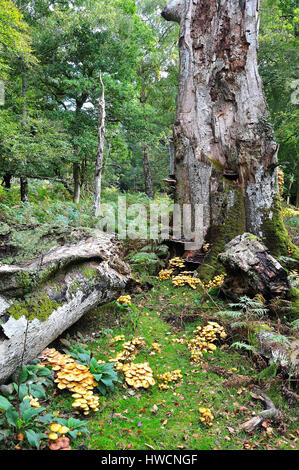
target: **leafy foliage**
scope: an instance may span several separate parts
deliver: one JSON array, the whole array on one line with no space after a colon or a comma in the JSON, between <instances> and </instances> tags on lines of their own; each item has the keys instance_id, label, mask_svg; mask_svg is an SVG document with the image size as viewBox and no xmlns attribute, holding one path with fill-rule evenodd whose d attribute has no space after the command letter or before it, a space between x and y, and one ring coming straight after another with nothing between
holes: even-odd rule
<instances>
[{"instance_id":1,"label":"leafy foliage","mask_svg":"<svg viewBox=\"0 0 299 470\"><path fill-rule=\"evenodd\" d=\"M1 0L0 3L0 78L6 78L9 67L9 60L11 57L20 58L28 65L36 64L36 60L33 54L29 32L29 28L21 12L16 7L13 1L9 0Z\"/></svg>"},{"instance_id":2,"label":"leafy foliage","mask_svg":"<svg viewBox=\"0 0 299 470\"><path fill-rule=\"evenodd\" d=\"M90 371L93 375L97 383L98 383L97 388L102 395L106 395L108 391L110 392L114 390L115 383L119 382L118 375L114 368L114 364L110 363L102 364L97 362L97 361L92 355L91 351L75 343L70 350L65 350L66 353L71 355L75 360L81 364L88 366Z\"/></svg>"},{"instance_id":3,"label":"leafy foliage","mask_svg":"<svg viewBox=\"0 0 299 470\"><path fill-rule=\"evenodd\" d=\"M217 315L234 319L242 318L245 319L250 319L259 318L267 314L268 310L261 302L253 300L246 296L243 296L238 303L231 303L227 305L233 310L221 310L216 313Z\"/></svg>"}]
</instances>

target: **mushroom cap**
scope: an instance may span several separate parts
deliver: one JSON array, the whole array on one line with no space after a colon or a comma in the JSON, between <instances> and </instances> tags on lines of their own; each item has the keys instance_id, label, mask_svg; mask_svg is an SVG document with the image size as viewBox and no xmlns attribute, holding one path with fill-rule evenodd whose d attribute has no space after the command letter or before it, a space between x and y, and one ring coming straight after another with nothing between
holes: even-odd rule
<instances>
[{"instance_id":1,"label":"mushroom cap","mask_svg":"<svg viewBox=\"0 0 299 470\"><path fill-rule=\"evenodd\" d=\"M61 425L57 423L53 423L50 427L50 430L54 433L60 432L59 431L61 427Z\"/></svg>"}]
</instances>

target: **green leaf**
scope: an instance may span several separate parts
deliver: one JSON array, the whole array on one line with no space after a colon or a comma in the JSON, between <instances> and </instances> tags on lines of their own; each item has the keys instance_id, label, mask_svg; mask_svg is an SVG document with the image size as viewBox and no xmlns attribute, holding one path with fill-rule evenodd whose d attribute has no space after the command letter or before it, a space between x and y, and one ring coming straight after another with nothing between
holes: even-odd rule
<instances>
[{"instance_id":1,"label":"green leaf","mask_svg":"<svg viewBox=\"0 0 299 470\"><path fill-rule=\"evenodd\" d=\"M10 402L5 397L1 396L0 397L0 410L2 410L6 411L12 406Z\"/></svg>"},{"instance_id":2,"label":"green leaf","mask_svg":"<svg viewBox=\"0 0 299 470\"><path fill-rule=\"evenodd\" d=\"M112 385L113 387L113 383L111 378L102 378L101 381L103 384L110 388Z\"/></svg>"},{"instance_id":3,"label":"green leaf","mask_svg":"<svg viewBox=\"0 0 299 470\"><path fill-rule=\"evenodd\" d=\"M54 419L54 418L53 414L48 414L44 415L39 418L39 422L44 423L49 423L53 421Z\"/></svg>"},{"instance_id":4,"label":"green leaf","mask_svg":"<svg viewBox=\"0 0 299 470\"><path fill-rule=\"evenodd\" d=\"M28 399L23 400L21 404L20 405L20 411L22 415L24 411L31 408L30 402L31 400L30 398Z\"/></svg>"},{"instance_id":5,"label":"green leaf","mask_svg":"<svg viewBox=\"0 0 299 470\"><path fill-rule=\"evenodd\" d=\"M99 366L98 362L97 361L93 356L90 362L90 367L93 367L95 371L96 370L97 370Z\"/></svg>"},{"instance_id":6,"label":"green leaf","mask_svg":"<svg viewBox=\"0 0 299 470\"><path fill-rule=\"evenodd\" d=\"M105 387L100 383L99 383L97 387L100 392L102 395L106 395L107 393L107 391Z\"/></svg>"},{"instance_id":7,"label":"green leaf","mask_svg":"<svg viewBox=\"0 0 299 470\"><path fill-rule=\"evenodd\" d=\"M20 400L23 400L26 395L28 395L28 388L27 384L21 384L19 388L19 396Z\"/></svg>"},{"instance_id":8,"label":"green leaf","mask_svg":"<svg viewBox=\"0 0 299 470\"><path fill-rule=\"evenodd\" d=\"M94 373L93 376L94 374L95 379L97 382L101 380L103 374L98 374Z\"/></svg>"},{"instance_id":9,"label":"green leaf","mask_svg":"<svg viewBox=\"0 0 299 470\"><path fill-rule=\"evenodd\" d=\"M26 409L22 415L22 419L26 422L27 422L31 419L39 414L46 409L42 407L39 408L34 408Z\"/></svg>"},{"instance_id":10,"label":"green leaf","mask_svg":"<svg viewBox=\"0 0 299 470\"><path fill-rule=\"evenodd\" d=\"M18 417L18 413L14 407L12 406L9 407L6 412L6 416L7 422L11 425L15 427L17 426Z\"/></svg>"},{"instance_id":11,"label":"green leaf","mask_svg":"<svg viewBox=\"0 0 299 470\"><path fill-rule=\"evenodd\" d=\"M45 367L39 367L37 373L38 376L48 376L52 374L52 371L49 369Z\"/></svg>"},{"instance_id":12,"label":"green leaf","mask_svg":"<svg viewBox=\"0 0 299 470\"><path fill-rule=\"evenodd\" d=\"M46 435L42 433L37 433L31 429L25 431L26 437L30 445L38 449L39 449L40 445L40 442L42 437L46 437Z\"/></svg>"},{"instance_id":13,"label":"green leaf","mask_svg":"<svg viewBox=\"0 0 299 470\"><path fill-rule=\"evenodd\" d=\"M0 441L9 436L10 432L8 429L0 429Z\"/></svg>"},{"instance_id":14,"label":"green leaf","mask_svg":"<svg viewBox=\"0 0 299 470\"><path fill-rule=\"evenodd\" d=\"M20 383L24 383L28 379L29 375L28 371L25 366L23 366L21 374L19 379Z\"/></svg>"},{"instance_id":15,"label":"green leaf","mask_svg":"<svg viewBox=\"0 0 299 470\"><path fill-rule=\"evenodd\" d=\"M29 387L29 393L35 397L40 399L42 398L46 398L46 393L43 386L42 385L34 384L30 384Z\"/></svg>"}]
</instances>

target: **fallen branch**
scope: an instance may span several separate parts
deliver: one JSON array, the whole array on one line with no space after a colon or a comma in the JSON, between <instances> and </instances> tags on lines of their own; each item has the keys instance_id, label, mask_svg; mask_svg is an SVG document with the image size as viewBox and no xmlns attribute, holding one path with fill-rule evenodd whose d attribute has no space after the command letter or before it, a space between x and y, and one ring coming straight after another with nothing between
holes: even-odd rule
<instances>
[{"instance_id":1,"label":"fallen branch","mask_svg":"<svg viewBox=\"0 0 299 470\"><path fill-rule=\"evenodd\" d=\"M247 432L251 432L259 428L265 420L269 420L279 421L281 418L281 411L277 410L271 399L260 390L256 390L256 393L251 393L252 398L262 401L264 405L265 409L255 416L241 425L240 427Z\"/></svg>"}]
</instances>

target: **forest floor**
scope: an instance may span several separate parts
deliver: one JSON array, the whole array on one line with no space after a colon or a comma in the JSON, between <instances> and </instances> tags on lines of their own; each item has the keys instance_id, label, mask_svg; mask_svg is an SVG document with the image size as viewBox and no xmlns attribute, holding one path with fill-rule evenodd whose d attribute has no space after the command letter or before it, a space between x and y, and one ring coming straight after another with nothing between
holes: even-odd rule
<instances>
[{"instance_id":1,"label":"forest floor","mask_svg":"<svg viewBox=\"0 0 299 470\"><path fill-rule=\"evenodd\" d=\"M279 379L262 383L258 382L256 365L251 355L238 352L230 347L230 336L226 338L213 354L205 354L200 364L190 363L190 353L185 345L172 340L190 338L195 328L213 318L214 306L210 301L199 308L199 293L187 287L173 287L170 281L155 282L152 290L134 297L134 311L120 311L114 302L94 311L76 324L66 335L68 341L76 341L91 350L95 358L106 362L121 349L122 342L112 344L112 338L124 334L126 341L138 336L144 337L146 345L139 353L134 362L143 363L148 362L155 375L179 369L184 377L166 390L160 390L157 383L148 389L135 390L123 384L119 384L112 393L100 398L100 410L93 415L86 417L86 425L91 434L77 443L76 448L86 448L92 450L107 450L120 449L143 450L150 449L159 450L168 449L220 450L253 449L267 450L276 449L298 449L299 433L296 421L296 406L291 406L281 394ZM267 390L267 394L283 414L283 421L277 425L265 421L265 427L251 435L240 429L240 425L262 410L262 404L251 397L252 385L240 386L240 375L250 379ZM50 404L51 411L62 417L73 412L71 395L66 391L58 392ZM211 427L200 421L199 408L209 408L215 418ZM227 385L227 378L217 370L217 366L232 372L236 380L231 389ZM152 349L151 343L158 343L161 348L160 354Z\"/></svg>"},{"instance_id":2,"label":"forest floor","mask_svg":"<svg viewBox=\"0 0 299 470\"><path fill-rule=\"evenodd\" d=\"M39 403L44 409L42 413L52 414L49 422L34 420L21 425L10 411L8 425L0 414L0 450L9 449L48 448L50 444L48 426L51 422L76 417L80 419L88 432L71 438L71 449L108 450L242 450L299 449L298 408L283 391L287 389L295 391L288 379L253 352L245 330L243 337L234 335L231 327L232 319L224 321L217 313L219 309L226 310L230 304L219 296L219 289L209 290L208 295L199 289L174 286L171 280L159 281L156 277L160 269L165 268L168 255L166 245L140 246L135 242L127 245L125 254L141 283L138 293L132 294L131 305L127 308L115 301L90 312L50 346L62 353L79 345L91 352L95 359L106 363L122 350L123 343L142 336L145 344L134 360L135 364L148 362L153 372L156 383L148 388L135 389L127 385L119 372L120 382L104 396L99 395L99 410L86 415L76 413L73 406L74 399L69 391L60 389L48 381L45 396L41 395ZM7 264L18 262L18 256L23 259L51 247L56 241L50 237L59 229L67 244L70 231L94 228L94 219L87 209L88 201L78 207L70 202L57 201L54 190L49 201L49 188L36 184L36 193L31 193L31 203L20 203L16 191L0 194L0 227L3 237L0 253ZM198 363L192 362L187 344L198 326L205 326L210 321L217 322L224 327L228 337L214 343L217 347L211 354L205 353ZM250 434L240 429L240 425L262 410L262 403L253 397L254 386L260 387L283 415L279 422L265 420L261 429ZM298 244L298 209L284 207L285 222L293 242ZM179 370L183 377L163 391L158 375ZM209 409L214 418L210 426L202 420L201 409ZM281 314L273 318L265 317L264 322L281 327ZM12 228L12 248L8 250L6 231ZM109 202L116 205L118 194L113 192L107 195ZM14 407L20 406L15 391L10 399ZM284 327L293 335L297 332L290 326L291 318ZM138 202L141 196L129 195L128 202ZM124 335L123 341L113 342L118 335ZM160 352L154 349L153 344L159 345ZM18 425L22 432L16 430Z\"/></svg>"}]
</instances>

